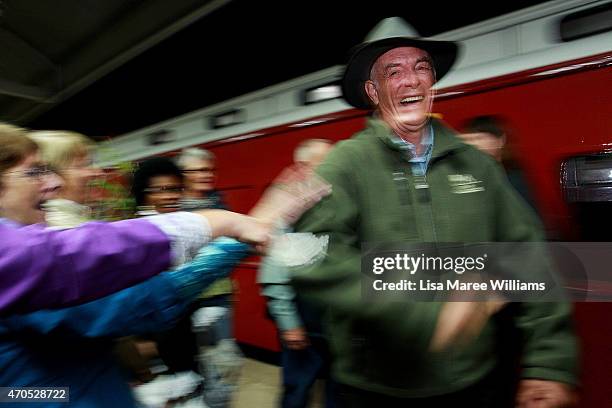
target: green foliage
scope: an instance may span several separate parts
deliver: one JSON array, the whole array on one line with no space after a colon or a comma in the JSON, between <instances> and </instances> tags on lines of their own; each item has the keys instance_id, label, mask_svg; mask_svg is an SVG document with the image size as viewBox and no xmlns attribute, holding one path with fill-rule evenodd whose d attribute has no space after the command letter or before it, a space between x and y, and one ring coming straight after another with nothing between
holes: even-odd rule
<instances>
[{"instance_id":1,"label":"green foliage","mask_svg":"<svg viewBox=\"0 0 612 408\"><path fill-rule=\"evenodd\" d=\"M130 192L129 187L135 168L135 164L131 162L117 162L113 159L118 156L114 149L106 147L101 147L96 152L97 158L97 162L103 163L116 162L112 167L105 167L106 177L95 180L90 183L90 187L94 193L95 199L88 203L92 210L92 218L98 220L109 221L113 221L131 218L135 218L136 206L135 201Z\"/></svg>"}]
</instances>

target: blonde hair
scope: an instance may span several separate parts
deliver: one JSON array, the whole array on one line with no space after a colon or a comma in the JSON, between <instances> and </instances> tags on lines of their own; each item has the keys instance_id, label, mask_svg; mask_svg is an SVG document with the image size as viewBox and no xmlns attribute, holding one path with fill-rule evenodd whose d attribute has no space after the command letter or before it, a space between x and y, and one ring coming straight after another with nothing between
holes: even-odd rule
<instances>
[{"instance_id":1,"label":"blonde hair","mask_svg":"<svg viewBox=\"0 0 612 408\"><path fill-rule=\"evenodd\" d=\"M74 160L89 154L95 145L94 141L79 133L71 131L32 131L27 135L37 143L40 148L42 159L56 170L60 172L70 166Z\"/></svg>"}]
</instances>

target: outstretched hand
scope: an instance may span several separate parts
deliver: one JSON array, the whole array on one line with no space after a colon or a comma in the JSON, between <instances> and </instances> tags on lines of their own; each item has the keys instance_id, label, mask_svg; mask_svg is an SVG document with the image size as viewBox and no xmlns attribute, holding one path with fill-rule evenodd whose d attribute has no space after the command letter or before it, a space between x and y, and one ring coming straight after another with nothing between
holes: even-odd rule
<instances>
[{"instance_id":1,"label":"outstretched hand","mask_svg":"<svg viewBox=\"0 0 612 408\"><path fill-rule=\"evenodd\" d=\"M275 183L265 191L262 197L249 214L250 215L263 221L276 224L291 225L296 221L309 209L323 198L331 193L331 185L319 177L313 174L306 175L299 171L290 168L284 171L277 179Z\"/></svg>"},{"instance_id":2,"label":"outstretched hand","mask_svg":"<svg viewBox=\"0 0 612 408\"><path fill-rule=\"evenodd\" d=\"M256 252L263 254L266 252L272 236L273 226L271 223L249 216L244 216L244 217L237 226L238 228L235 238L242 242L250 244L255 248Z\"/></svg>"}]
</instances>

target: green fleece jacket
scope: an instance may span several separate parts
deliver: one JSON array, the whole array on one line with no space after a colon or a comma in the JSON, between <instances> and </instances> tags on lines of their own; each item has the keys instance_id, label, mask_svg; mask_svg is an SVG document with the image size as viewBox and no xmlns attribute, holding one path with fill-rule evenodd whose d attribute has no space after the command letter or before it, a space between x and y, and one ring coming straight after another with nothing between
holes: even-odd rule
<instances>
[{"instance_id":1,"label":"green fleece jacket","mask_svg":"<svg viewBox=\"0 0 612 408\"><path fill-rule=\"evenodd\" d=\"M439 122L433 121L434 147L425 179L413 176L410 165L392 139L392 133L382 121L371 119L365 129L346 141L339 142L316 172L332 185L333 192L303 216L296 225L297 231L329 235L329 245L326 257L318 264L293 271L292 283L300 296L327 310L327 326L333 355L332 372L337 381L362 389L400 397L423 397L448 393L465 388L483 378L496 365L495 326L490 322L475 342L440 353L427 352L441 304L433 302L365 302L361 290L361 247L363 243L430 242L495 242L540 241L544 239L539 222L533 212L510 186L502 170L495 161L474 148L463 143ZM571 321L569 305L561 303L522 303L517 305L512 323L521 331L524 341L521 364L523 377L545 379L576 384L577 349ZM459 193L452 185L453 175L472 175L479 187L468 193ZM427 184L428 188L414 188L420 186Z\"/></svg>"}]
</instances>

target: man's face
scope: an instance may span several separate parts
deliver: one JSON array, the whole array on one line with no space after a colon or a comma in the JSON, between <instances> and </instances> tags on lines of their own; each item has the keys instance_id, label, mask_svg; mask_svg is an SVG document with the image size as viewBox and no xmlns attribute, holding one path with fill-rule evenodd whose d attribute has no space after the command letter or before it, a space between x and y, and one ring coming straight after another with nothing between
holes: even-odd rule
<instances>
[{"instance_id":1,"label":"man's face","mask_svg":"<svg viewBox=\"0 0 612 408\"><path fill-rule=\"evenodd\" d=\"M186 188L192 192L200 193L203 195L214 189L216 174L215 162L211 160L190 159L185 165L183 171L185 178Z\"/></svg>"},{"instance_id":2,"label":"man's face","mask_svg":"<svg viewBox=\"0 0 612 408\"><path fill-rule=\"evenodd\" d=\"M177 211L179 207L178 203L182 195L183 189L183 185L179 177L172 175L160 175L152 177L149 181L145 197L145 205L154 207L157 212L161 213L165 213Z\"/></svg>"},{"instance_id":3,"label":"man's face","mask_svg":"<svg viewBox=\"0 0 612 408\"><path fill-rule=\"evenodd\" d=\"M502 155L502 150L505 144L505 136L499 137L493 134L485 132L476 132L474 133L469 133L459 134L460 137L465 143L470 144L482 151L490 155L498 161L501 161Z\"/></svg>"},{"instance_id":4,"label":"man's face","mask_svg":"<svg viewBox=\"0 0 612 408\"><path fill-rule=\"evenodd\" d=\"M372 69L371 80L366 82L366 91L370 98L377 107L381 118L393 128L400 127L405 130L412 132L420 130L427 122L433 101L433 93L431 89L435 81L434 71L431 59L428 53L420 49L411 47L399 47L386 52L377 59Z\"/></svg>"},{"instance_id":5,"label":"man's face","mask_svg":"<svg viewBox=\"0 0 612 408\"><path fill-rule=\"evenodd\" d=\"M0 189L0 215L7 218L25 225L44 222L44 212L41 208L42 204L49 199L56 198L58 189L62 186L62 180L54 173L48 171L41 163L37 153L29 156L18 165L9 169L3 174Z\"/></svg>"}]
</instances>

